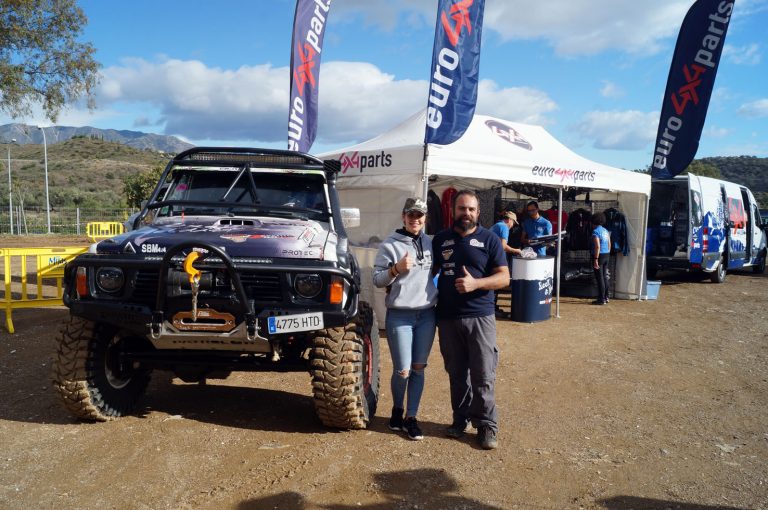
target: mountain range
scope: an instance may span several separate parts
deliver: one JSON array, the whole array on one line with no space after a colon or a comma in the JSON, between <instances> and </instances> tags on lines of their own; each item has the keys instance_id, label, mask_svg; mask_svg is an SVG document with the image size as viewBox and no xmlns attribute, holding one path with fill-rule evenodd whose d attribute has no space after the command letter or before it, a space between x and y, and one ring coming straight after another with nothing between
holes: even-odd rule
<instances>
[{"instance_id":1,"label":"mountain range","mask_svg":"<svg viewBox=\"0 0 768 510\"><path fill-rule=\"evenodd\" d=\"M60 126L43 127L45 131L46 143L50 145L77 137L91 138L120 143L141 150L150 150L167 153L178 153L195 146L174 136L162 135L126 130L102 129L86 126L82 127ZM43 144L43 134L40 127L17 123L0 125L0 144L15 139L19 145L32 144Z\"/></svg>"}]
</instances>

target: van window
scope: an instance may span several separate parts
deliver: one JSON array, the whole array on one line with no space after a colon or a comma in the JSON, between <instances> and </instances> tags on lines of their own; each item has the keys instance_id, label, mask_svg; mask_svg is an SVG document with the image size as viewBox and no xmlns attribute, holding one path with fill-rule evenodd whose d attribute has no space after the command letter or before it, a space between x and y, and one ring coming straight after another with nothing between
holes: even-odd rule
<instances>
[{"instance_id":1,"label":"van window","mask_svg":"<svg viewBox=\"0 0 768 510\"><path fill-rule=\"evenodd\" d=\"M729 219L733 224L733 228L738 229L742 229L746 227L746 214L743 205L743 201L740 199L729 197L728 200L728 209Z\"/></svg>"}]
</instances>

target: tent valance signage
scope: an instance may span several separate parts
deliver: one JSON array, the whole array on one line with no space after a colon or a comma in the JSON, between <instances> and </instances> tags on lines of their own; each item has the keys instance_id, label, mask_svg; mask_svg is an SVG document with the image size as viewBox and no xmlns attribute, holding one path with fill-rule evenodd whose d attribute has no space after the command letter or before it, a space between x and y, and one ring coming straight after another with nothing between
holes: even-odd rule
<instances>
[{"instance_id":1,"label":"tent valance signage","mask_svg":"<svg viewBox=\"0 0 768 510\"><path fill-rule=\"evenodd\" d=\"M464 179L477 179L510 182L535 183L556 186L580 187L650 194L650 178L646 175L619 169L591 161L572 152L540 126L516 123L484 115L475 115L469 127L462 137L450 145L428 144L426 164L424 158L423 132L427 113L422 110L395 128L374 138L343 150L321 154L326 159L340 159L342 166L339 187L367 187L393 184L390 176L412 176L412 182L397 180L394 184L402 189L412 189L413 193L423 194L417 183L432 175L451 176Z\"/></svg>"},{"instance_id":2,"label":"tent valance signage","mask_svg":"<svg viewBox=\"0 0 768 510\"><path fill-rule=\"evenodd\" d=\"M627 221L629 254L618 258L616 269L616 297L640 298L642 291L645 233L648 200L651 184L649 175L623 170L591 161L572 152L541 127L513 122L488 116L475 115L463 136L449 145L427 144L423 142L426 110L422 110L391 130L359 144L318 155L323 159L341 159L342 169L337 182L341 203L346 207L360 208L361 225L347 232L353 245L367 246L383 239L394 229L400 227L403 201L409 196L425 197L428 188L439 193L449 186L479 190L510 184L531 184L535 187L591 190L591 200L605 199L617 202Z\"/></svg>"}]
</instances>

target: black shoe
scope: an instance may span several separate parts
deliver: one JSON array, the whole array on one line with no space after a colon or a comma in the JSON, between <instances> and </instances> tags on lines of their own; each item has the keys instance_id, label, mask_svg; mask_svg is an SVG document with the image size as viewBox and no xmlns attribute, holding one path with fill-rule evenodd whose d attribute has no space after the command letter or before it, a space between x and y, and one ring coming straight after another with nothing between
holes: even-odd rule
<instances>
[{"instance_id":1,"label":"black shoe","mask_svg":"<svg viewBox=\"0 0 768 510\"><path fill-rule=\"evenodd\" d=\"M479 445L484 449L489 450L497 448L498 444L496 433L491 427L487 426L481 426L478 432L477 440Z\"/></svg>"},{"instance_id":2,"label":"black shoe","mask_svg":"<svg viewBox=\"0 0 768 510\"><path fill-rule=\"evenodd\" d=\"M403 422L403 429L411 440L422 440L424 437L415 417L407 417Z\"/></svg>"},{"instance_id":3,"label":"black shoe","mask_svg":"<svg viewBox=\"0 0 768 510\"><path fill-rule=\"evenodd\" d=\"M596 305L606 305L607 303L607 302L600 300L595 300L594 302L593 300L591 304Z\"/></svg>"},{"instance_id":4,"label":"black shoe","mask_svg":"<svg viewBox=\"0 0 768 510\"><path fill-rule=\"evenodd\" d=\"M392 407L392 415L389 422L389 429L396 431L400 431L405 430L403 426L403 418L404 410L400 408Z\"/></svg>"},{"instance_id":5,"label":"black shoe","mask_svg":"<svg viewBox=\"0 0 768 510\"><path fill-rule=\"evenodd\" d=\"M468 427L468 422L464 421L459 422L455 421L453 424L446 429L446 436L448 437L457 439L462 437L466 431Z\"/></svg>"}]
</instances>

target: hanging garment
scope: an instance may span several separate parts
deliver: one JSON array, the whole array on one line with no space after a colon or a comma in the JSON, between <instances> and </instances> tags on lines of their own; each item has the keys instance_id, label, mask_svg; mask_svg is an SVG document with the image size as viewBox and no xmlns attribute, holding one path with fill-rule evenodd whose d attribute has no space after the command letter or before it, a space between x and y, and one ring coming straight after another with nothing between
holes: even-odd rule
<instances>
[{"instance_id":1,"label":"hanging garment","mask_svg":"<svg viewBox=\"0 0 768 510\"><path fill-rule=\"evenodd\" d=\"M443 228L441 202L439 197L431 188L428 192L427 201L427 215L426 234L433 235Z\"/></svg>"},{"instance_id":2,"label":"hanging garment","mask_svg":"<svg viewBox=\"0 0 768 510\"><path fill-rule=\"evenodd\" d=\"M581 208L572 212L569 216L566 229L568 233L568 241L567 245L570 250L589 250L592 230L591 219L591 213L585 209Z\"/></svg>"},{"instance_id":3,"label":"hanging garment","mask_svg":"<svg viewBox=\"0 0 768 510\"><path fill-rule=\"evenodd\" d=\"M557 214L557 208L553 208L541 212L542 215L549 220L552 225L552 230L553 234L558 233L558 225L563 225L564 230L568 222L568 213L562 210L560 215Z\"/></svg>"},{"instance_id":4,"label":"hanging garment","mask_svg":"<svg viewBox=\"0 0 768 510\"><path fill-rule=\"evenodd\" d=\"M453 224L453 199L458 192L455 188L449 187L444 190L441 197L442 219L443 228L451 228Z\"/></svg>"},{"instance_id":5,"label":"hanging garment","mask_svg":"<svg viewBox=\"0 0 768 510\"><path fill-rule=\"evenodd\" d=\"M610 208L604 211L606 218L605 228L611 233L611 253L621 252L625 257L629 252L629 244L627 232L627 228L625 216L621 212L614 208Z\"/></svg>"}]
</instances>

